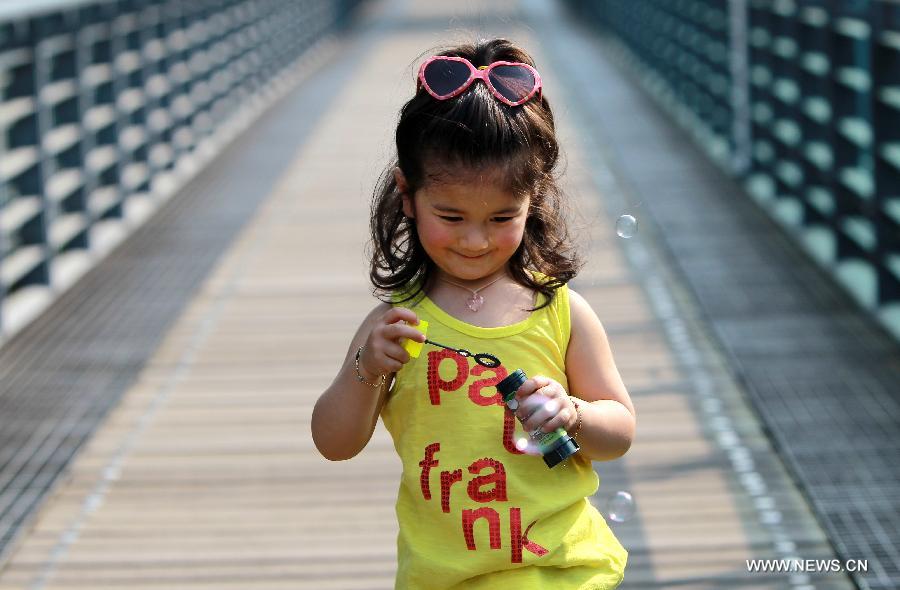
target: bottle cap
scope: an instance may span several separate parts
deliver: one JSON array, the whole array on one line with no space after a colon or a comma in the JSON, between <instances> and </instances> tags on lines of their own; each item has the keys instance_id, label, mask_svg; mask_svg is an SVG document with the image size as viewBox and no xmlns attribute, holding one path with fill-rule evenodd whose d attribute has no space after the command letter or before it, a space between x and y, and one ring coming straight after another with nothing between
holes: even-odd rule
<instances>
[{"instance_id":1,"label":"bottle cap","mask_svg":"<svg viewBox=\"0 0 900 590\"><path fill-rule=\"evenodd\" d=\"M560 463L578 451L580 447L575 440L567 436L555 447L543 455L543 460L550 469Z\"/></svg>"},{"instance_id":2,"label":"bottle cap","mask_svg":"<svg viewBox=\"0 0 900 590\"><path fill-rule=\"evenodd\" d=\"M505 403L514 397L515 393L527 379L527 377L523 370L517 369L496 385L498 391L503 397Z\"/></svg>"}]
</instances>

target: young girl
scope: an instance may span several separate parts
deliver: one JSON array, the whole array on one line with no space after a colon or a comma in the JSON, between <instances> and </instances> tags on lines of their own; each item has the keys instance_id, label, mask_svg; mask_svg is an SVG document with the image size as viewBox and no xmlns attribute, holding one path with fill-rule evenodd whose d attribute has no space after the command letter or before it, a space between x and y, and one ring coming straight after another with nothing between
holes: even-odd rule
<instances>
[{"instance_id":1,"label":"young girl","mask_svg":"<svg viewBox=\"0 0 900 590\"><path fill-rule=\"evenodd\" d=\"M373 249L370 279L387 301L373 308L353 338L341 371L316 403L311 423L316 448L329 460L350 460L366 446L381 415L404 465L396 507L399 523L397 589L478 588L615 588L623 578L627 553L587 498L597 492L599 480L590 462L616 459L629 449L635 430L635 411L616 368L602 324L584 299L566 287L581 265L569 242L560 208L564 201L553 174L559 153L552 113L531 57L507 40L499 39L447 50L421 65L416 95L403 106L396 134L397 161L383 176L371 210ZM525 442L563 427L581 449L552 469ZM495 385L519 367L530 376L507 405ZM426 340L420 354L413 359L403 345ZM500 366L475 362L479 352L499 358Z\"/></svg>"}]
</instances>

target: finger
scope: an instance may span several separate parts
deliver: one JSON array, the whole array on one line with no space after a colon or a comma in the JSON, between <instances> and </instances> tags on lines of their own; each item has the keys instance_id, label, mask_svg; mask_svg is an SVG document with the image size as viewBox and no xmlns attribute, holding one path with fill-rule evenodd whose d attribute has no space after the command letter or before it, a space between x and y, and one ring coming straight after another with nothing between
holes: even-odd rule
<instances>
[{"instance_id":1,"label":"finger","mask_svg":"<svg viewBox=\"0 0 900 590\"><path fill-rule=\"evenodd\" d=\"M411 358L410 354L401 346L393 343L385 347L385 356L391 360L397 361L403 364L407 363Z\"/></svg>"},{"instance_id":2,"label":"finger","mask_svg":"<svg viewBox=\"0 0 900 590\"><path fill-rule=\"evenodd\" d=\"M536 394L529 397L526 401L524 405L519 411L520 420L526 430L533 430L558 413L560 409L560 405L558 401Z\"/></svg>"},{"instance_id":3,"label":"finger","mask_svg":"<svg viewBox=\"0 0 900 590\"><path fill-rule=\"evenodd\" d=\"M426 336L420 331L411 326L401 323L394 323L385 327L384 336L390 340L399 340L402 338L413 340L419 342L424 342Z\"/></svg>"},{"instance_id":4,"label":"finger","mask_svg":"<svg viewBox=\"0 0 900 590\"><path fill-rule=\"evenodd\" d=\"M392 324L399 322L406 322L413 325L418 325L419 321L417 315L410 309L402 307L394 307L386 313L384 317L385 323Z\"/></svg>"},{"instance_id":5,"label":"finger","mask_svg":"<svg viewBox=\"0 0 900 590\"><path fill-rule=\"evenodd\" d=\"M538 386L534 381L534 379L528 379L520 386L515 395L515 396L521 407L524 400L537 390Z\"/></svg>"},{"instance_id":6,"label":"finger","mask_svg":"<svg viewBox=\"0 0 900 590\"><path fill-rule=\"evenodd\" d=\"M367 347L360 359L360 366L367 372L373 375L378 375L385 374L392 371L385 367L384 355L374 349L371 349Z\"/></svg>"},{"instance_id":7,"label":"finger","mask_svg":"<svg viewBox=\"0 0 900 590\"><path fill-rule=\"evenodd\" d=\"M550 399L567 397L567 394L561 384L551 380L550 383L537 388L534 394Z\"/></svg>"},{"instance_id":8,"label":"finger","mask_svg":"<svg viewBox=\"0 0 900 590\"><path fill-rule=\"evenodd\" d=\"M549 411L543 406L541 406L523 423L523 427L526 431L530 432L538 428L550 419L554 418L556 414Z\"/></svg>"},{"instance_id":9,"label":"finger","mask_svg":"<svg viewBox=\"0 0 900 590\"><path fill-rule=\"evenodd\" d=\"M525 381L515 395L516 405L516 414L521 422L527 420L540 404L546 403L549 399L556 398L561 398L567 395L561 385L557 382L549 378L541 376L536 376Z\"/></svg>"},{"instance_id":10,"label":"finger","mask_svg":"<svg viewBox=\"0 0 900 590\"><path fill-rule=\"evenodd\" d=\"M551 431L546 429L543 425L539 425L532 429L527 430L527 432L532 439L537 439L546 434L546 433Z\"/></svg>"},{"instance_id":11,"label":"finger","mask_svg":"<svg viewBox=\"0 0 900 590\"><path fill-rule=\"evenodd\" d=\"M404 362L408 361L408 352L401 346L397 343L389 339L385 339L383 331L377 337L372 339L371 344L366 346L363 356L369 355L371 363L366 365L374 369L377 366L383 369L389 368L393 371L399 368L396 363Z\"/></svg>"},{"instance_id":12,"label":"finger","mask_svg":"<svg viewBox=\"0 0 900 590\"><path fill-rule=\"evenodd\" d=\"M540 394L546 397L557 397L565 394L565 390L560 383L547 377L539 376L534 377L535 387L535 393Z\"/></svg>"},{"instance_id":13,"label":"finger","mask_svg":"<svg viewBox=\"0 0 900 590\"><path fill-rule=\"evenodd\" d=\"M531 378L535 384L537 389L544 387L554 382L553 380L545 376L541 375L536 375Z\"/></svg>"},{"instance_id":14,"label":"finger","mask_svg":"<svg viewBox=\"0 0 900 590\"><path fill-rule=\"evenodd\" d=\"M386 352L379 353L375 358L375 364L379 367L382 372L387 373L397 372L403 367L404 363L399 359L403 356L400 354L396 354L396 356L392 353L387 352L390 348L386 346ZM401 348L400 350L405 354L405 351Z\"/></svg>"},{"instance_id":15,"label":"finger","mask_svg":"<svg viewBox=\"0 0 900 590\"><path fill-rule=\"evenodd\" d=\"M552 432L559 428L565 428L570 418L568 409L565 409L555 416L544 423L541 427L543 432Z\"/></svg>"},{"instance_id":16,"label":"finger","mask_svg":"<svg viewBox=\"0 0 900 590\"><path fill-rule=\"evenodd\" d=\"M549 399L536 393L524 397L519 403L518 409L516 413L521 422L525 421L532 415L541 408L541 406Z\"/></svg>"}]
</instances>

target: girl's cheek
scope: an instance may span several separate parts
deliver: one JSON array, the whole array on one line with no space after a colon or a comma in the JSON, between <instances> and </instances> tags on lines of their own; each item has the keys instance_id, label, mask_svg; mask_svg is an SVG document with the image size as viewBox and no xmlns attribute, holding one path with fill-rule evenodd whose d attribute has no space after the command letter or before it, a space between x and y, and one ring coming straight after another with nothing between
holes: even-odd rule
<instances>
[{"instance_id":1,"label":"girl's cheek","mask_svg":"<svg viewBox=\"0 0 900 590\"><path fill-rule=\"evenodd\" d=\"M510 231L504 233L497 237L497 242L498 246L515 249L519 246L523 238L524 225L520 228L516 228Z\"/></svg>"},{"instance_id":2,"label":"girl's cheek","mask_svg":"<svg viewBox=\"0 0 900 590\"><path fill-rule=\"evenodd\" d=\"M453 234L441 224L428 221L419 225L420 238L435 246L444 246L451 245L453 241Z\"/></svg>"},{"instance_id":3,"label":"girl's cheek","mask_svg":"<svg viewBox=\"0 0 900 590\"><path fill-rule=\"evenodd\" d=\"M444 246L453 244L453 237L452 233L442 226L435 223L430 229L429 239L433 244Z\"/></svg>"}]
</instances>

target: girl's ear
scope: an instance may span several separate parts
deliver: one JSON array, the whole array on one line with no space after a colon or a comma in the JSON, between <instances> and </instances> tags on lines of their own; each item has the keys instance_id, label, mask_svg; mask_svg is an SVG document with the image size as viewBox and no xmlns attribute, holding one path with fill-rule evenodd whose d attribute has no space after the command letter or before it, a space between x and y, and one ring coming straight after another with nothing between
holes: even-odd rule
<instances>
[{"instance_id":1,"label":"girl's ear","mask_svg":"<svg viewBox=\"0 0 900 590\"><path fill-rule=\"evenodd\" d=\"M412 201L412 197L409 193L409 187L405 177L402 171L398 166L393 169L393 174L398 191L401 195L403 212L406 217L411 218L415 218Z\"/></svg>"}]
</instances>

